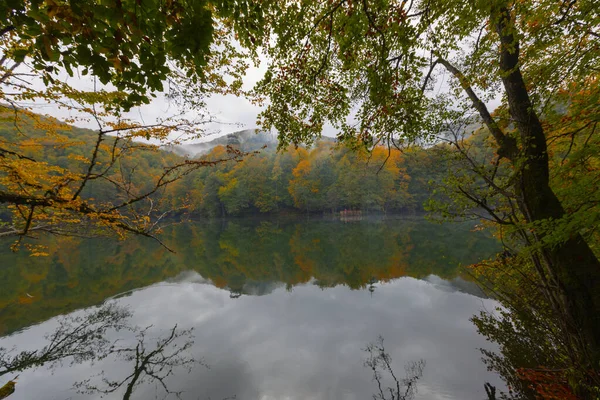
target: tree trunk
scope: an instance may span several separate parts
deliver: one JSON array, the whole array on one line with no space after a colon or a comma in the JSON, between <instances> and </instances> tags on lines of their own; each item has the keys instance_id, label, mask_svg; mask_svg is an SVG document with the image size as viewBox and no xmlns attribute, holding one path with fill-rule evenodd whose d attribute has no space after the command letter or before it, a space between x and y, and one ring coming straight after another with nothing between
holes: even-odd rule
<instances>
[{"instance_id":1,"label":"tree trunk","mask_svg":"<svg viewBox=\"0 0 600 400\"><path fill-rule=\"evenodd\" d=\"M491 14L501 41L500 66L503 85L507 96L510 114L520 134L522 145L522 154L513 163L524 162L514 167L521 168L520 178L516 185L519 207L528 222L548 220L557 220L565 216L565 211L557 197L550 187L549 176L549 163L545 133L531 101L519 67L519 44L514 32L514 24L508 8L502 8ZM584 350L589 352L586 356L588 362L596 364L600 361L600 263L581 235L575 233L566 241L543 249L542 254L562 293L563 306L572 332L579 336L577 340Z\"/></svg>"}]
</instances>

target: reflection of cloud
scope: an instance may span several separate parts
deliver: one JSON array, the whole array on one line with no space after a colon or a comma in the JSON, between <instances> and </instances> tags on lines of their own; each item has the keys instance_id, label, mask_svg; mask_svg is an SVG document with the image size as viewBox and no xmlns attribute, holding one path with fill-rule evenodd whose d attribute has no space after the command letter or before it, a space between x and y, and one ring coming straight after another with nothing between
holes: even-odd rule
<instances>
[{"instance_id":1,"label":"reflection of cloud","mask_svg":"<svg viewBox=\"0 0 600 400\"><path fill-rule=\"evenodd\" d=\"M486 298L487 297L484 291L474 282L467 281L460 277L456 277L451 280L445 280L437 276L433 275L426 276L424 280L435 285L438 289L452 292L457 291L470 294L474 296Z\"/></svg>"},{"instance_id":2,"label":"reflection of cloud","mask_svg":"<svg viewBox=\"0 0 600 400\"><path fill-rule=\"evenodd\" d=\"M256 380L252 373L250 365L234 358L230 358L212 364L209 369L201 367L196 368L190 375L183 373L175 376L169 380L169 385L174 388L184 388L185 392L181 397L185 399L216 400L228 399L235 395L237 399L256 399L260 398L260 391L256 384ZM155 399L154 387L146 387L138 390L135 398L144 399Z\"/></svg>"},{"instance_id":3,"label":"reflection of cloud","mask_svg":"<svg viewBox=\"0 0 600 400\"><path fill-rule=\"evenodd\" d=\"M297 287L290 293L281 288L266 296L230 299L228 292L208 285L189 282L166 286L157 285L137 292L121 301L131 305L136 311L132 322L141 326L152 324L161 329L167 329L177 323L180 328L195 327L194 355L202 358L212 369L198 368L189 376L184 373L171 379L172 385L186 391L185 399L209 398L217 399L236 394L238 399L368 399L375 388L369 371L361 365L366 355L361 349L380 334L385 338L386 348L391 355L397 372L403 374L404 364L412 360L425 359L427 363L417 399L461 399L484 398L483 384L486 380L500 386L497 378L486 371L477 348L487 346L484 338L477 335L468 318L480 309L482 302L490 309L494 303L490 300L482 300L464 293L441 291L429 283L408 278L403 278L380 286L371 298L369 291L352 291L342 287L323 290L311 285ZM73 381L95 371L76 365L67 375L61 370L52 378L39 371L35 381L29 380L30 373L24 374L28 383L14 400L34 398L40 387L52 381L51 387L62 392ZM27 331L23 336L31 337Z\"/></svg>"}]
</instances>

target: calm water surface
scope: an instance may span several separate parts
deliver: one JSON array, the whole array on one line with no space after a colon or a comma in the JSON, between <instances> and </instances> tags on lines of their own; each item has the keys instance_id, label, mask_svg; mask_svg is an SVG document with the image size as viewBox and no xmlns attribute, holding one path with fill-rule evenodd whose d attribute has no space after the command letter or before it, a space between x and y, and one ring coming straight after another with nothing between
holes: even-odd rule
<instances>
[{"instance_id":1,"label":"calm water surface","mask_svg":"<svg viewBox=\"0 0 600 400\"><path fill-rule=\"evenodd\" d=\"M401 219L388 217L343 223L335 220L261 219L200 222L172 227L162 237L177 253L169 253L154 242L137 238L122 242L111 240L45 239L49 257L35 258L3 250L0 254L0 331L4 337L0 341L5 360L9 351L38 350L48 345L64 318L82 318L102 306L125 307L132 313L125 321L131 329L103 331L103 338L114 348L135 349L143 332L143 346L148 354L176 328L176 333L194 328L165 348L165 355L174 353L175 345L190 346L177 355L203 361L190 370L175 366L164 381L171 391L181 391L182 399L370 399L378 390L371 371L362 364L368 355L363 348L382 336L395 373L403 379L405 366L420 359L426 362L415 399L485 399L484 382L503 387L498 378L485 370L478 348L490 346L475 330L468 318L483 309L494 309L495 301L485 298L468 278L460 273L459 265L472 263L498 252L498 244L466 224L435 225L418 218ZM61 364L50 364L0 376L0 386L20 373L12 399L68 399L123 398L126 385L112 393L100 393L108 388L101 376L113 381L123 380L135 370L135 352L129 352L130 357L109 355L90 360L64 359ZM147 379L135 387L131 399L162 399L166 395L159 381ZM74 383L86 381L97 390L76 390ZM389 375L383 374L384 384L391 384Z\"/></svg>"}]
</instances>

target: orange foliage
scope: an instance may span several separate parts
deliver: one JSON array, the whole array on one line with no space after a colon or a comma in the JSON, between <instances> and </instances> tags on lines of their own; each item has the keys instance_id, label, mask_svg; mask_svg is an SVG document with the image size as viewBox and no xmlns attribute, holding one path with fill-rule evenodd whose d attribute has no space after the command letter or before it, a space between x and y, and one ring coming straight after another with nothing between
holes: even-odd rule
<instances>
[{"instance_id":1,"label":"orange foliage","mask_svg":"<svg viewBox=\"0 0 600 400\"><path fill-rule=\"evenodd\" d=\"M564 371L559 370L533 369L522 368L517 370L517 373L520 379L530 383L530 387L536 391L538 400L578 400L578 398L571 390Z\"/></svg>"}]
</instances>

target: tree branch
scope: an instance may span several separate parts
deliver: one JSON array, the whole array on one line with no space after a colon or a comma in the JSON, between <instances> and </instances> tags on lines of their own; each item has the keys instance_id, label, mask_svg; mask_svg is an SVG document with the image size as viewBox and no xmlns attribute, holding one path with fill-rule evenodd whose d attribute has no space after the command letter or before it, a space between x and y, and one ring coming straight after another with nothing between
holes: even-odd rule
<instances>
[{"instance_id":1,"label":"tree branch","mask_svg":"<svg viewBox=\"0 0 600 400\"><path fill-rule=\"evenodd\" d=\"M92 157L89 164L87 172L82 181L77 191L72 195L72 200L78 199L77 198L85 187L92 173L93 168L95 167L100 146L104 136L104 131L99 131L93 152Z\"/></svg>"},{"instance_id":2,"label":"tree branch","mask_svg":"<svg viewBox=\"0 0 600 400\"><path fill-rule=\"evenodd\" d=\"M0 30L0 37L11 31L15 30L17 28L13 25L10 25L5 27L1 29Z\"/></svg>"},{"instance_id":3,"label":"tree branch","mask_svg":"<svg viewBox=\"0 0 600 400\"><path fill-rule=\"evenodd\" d=\"M8 68L2 77L0 77L0 84L3 83L5 83L6 80L11 77L14 70L20 65L21 65L21 62L16 62L12 67Z\"/></svg>"},{"instance_id":4,"label":"tree branch","mask_svg":"<svg viewBox=\"0 0 600 400\"><path fill-rule=\"evenodd\" d=\"M436 60L432 63L431 64L428 72L421 87L421 93L424 93L432 73L437 64L441 61L439 60L440 59Z\"/></svg>"},{"instance_id":5,"label":"tree branch","mask_svg":"<svg viewBox=\"0 0 600 400\"><path fill-rule=\"evenodd\" d=\"M464 74L448 61L440 57L437 61L442 65L459 80L461 86L466 93L485 124L496 141L499 147L498 150L498 155L512 160L517 156L518 152L516 141L514 138L505 135L491 115L485 104L481 101L472 88Z\"/></svg>"}]
</instances>

